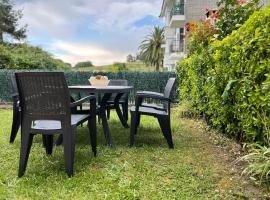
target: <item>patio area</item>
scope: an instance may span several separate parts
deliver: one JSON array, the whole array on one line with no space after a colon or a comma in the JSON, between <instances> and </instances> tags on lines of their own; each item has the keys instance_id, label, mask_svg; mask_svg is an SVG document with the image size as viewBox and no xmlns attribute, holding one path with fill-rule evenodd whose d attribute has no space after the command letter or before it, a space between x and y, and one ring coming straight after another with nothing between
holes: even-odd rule
<instances>
[{"instance_id":1,"label":"patio area","mask_svg":"<svg viewBox=\"0 0 270 200\"><path fill-rule=\"evenodd\" d=\"M115 112L113 112L109 123L115 147L107 148L101 125L98 123L97 158L94 157L89 146L89 137L87 125L78 128L74 166L75 174L73 178L68 178L64 169L63 147L55 147L52 156L47 156L45 150L42 146L42 136L35 136L26 172L24 178L17 178L20 143L20 136L17 137L14 144L9 144L9 140L12 117L12 109L0 109L0 149L0 199L131 199L206 199L225 198L229 199L250 198L262 198L267 194L255 187L247 180L241 177L238 168L232 164L233 154L239 150L236 144L224 138L219 138L207 131L205 125L198 121L184 119L179 116L177 110L173 108L172 117L172 130L175 147L173 151L169 149L159 127L157 120L151 117L143 116L134 147L129 148L129 129L123 128Z\"/></svg>"}]
</instances>

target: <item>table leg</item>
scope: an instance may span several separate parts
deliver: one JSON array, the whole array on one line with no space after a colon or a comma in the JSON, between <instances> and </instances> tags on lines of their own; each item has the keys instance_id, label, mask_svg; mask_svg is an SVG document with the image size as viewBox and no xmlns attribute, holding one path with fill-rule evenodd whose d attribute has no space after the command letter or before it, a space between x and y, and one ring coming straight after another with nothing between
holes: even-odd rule
<instances>
[{"instance_id":1,"label":"table leg","mask_svg":"<svg viewBox=\"0 0 270 200\"><path fill-rule=\"evenodd\" d=\"M122 124L125 128L129 128L129 124L128 126L127 121L124 117L122 112L121 111L120 107L119 102L121 98L124 94L125 93L118 93L115 98L114 102L114 106L116 110L118 116Z\"/></svg>"},{"instance_id":2,"label":"table leg","mask_svg":"<svg viewBox=\"0 0 270 200\"><path fill-rule=\"evenodd\" d=\"M100 101L99 115L101 119L102 123L103 130L106 141L108 145L108 146L112 146L113 145L111 136L109 128L107 119L106 114L106 109L107 103L110 98L112 94L110 93L105 93L102 98L101 103Z\"/></svg>"}]
</instances>

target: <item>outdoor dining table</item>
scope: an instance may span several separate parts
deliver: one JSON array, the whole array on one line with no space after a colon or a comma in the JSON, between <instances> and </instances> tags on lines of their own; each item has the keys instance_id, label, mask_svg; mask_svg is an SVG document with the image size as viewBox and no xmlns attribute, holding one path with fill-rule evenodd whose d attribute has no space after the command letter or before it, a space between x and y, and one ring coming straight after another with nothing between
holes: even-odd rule
<instances>
[{"instance_id":1,"label":"outdoor dining table","mask_svg":"<svg viewBox=\"0 0 270 200\"><path fill-rule=\"evenodd\" d=\"M69 86L70 93L71 92L77 93L76 92L92 94L102 94L101 96L101 100L99 103L98 114L102 121L103 133L104 131L105 138L108 145L108 146L112 146L113 144L111 135L106 115L106 111L107 103L110 99L112 95L112 94L116 94L116 96L114 100L114 105L118 116L120 120L120 121L125 128L129 128L128 124L125 118L124 118L119 105L119 102L121 98L125 93L129 93L133 88L133 86L99 86L78 85L74 86Z\"/></svg>"}]
</instances>

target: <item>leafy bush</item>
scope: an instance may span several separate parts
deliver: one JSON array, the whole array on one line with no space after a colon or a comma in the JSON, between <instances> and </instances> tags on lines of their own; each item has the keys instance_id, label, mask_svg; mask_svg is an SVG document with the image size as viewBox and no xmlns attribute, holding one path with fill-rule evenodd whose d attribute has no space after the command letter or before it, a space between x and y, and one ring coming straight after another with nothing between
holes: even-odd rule
<instances>
[{"instance_id":1,"label":"leafy bush","mask_svg":"<svg viewBox=\"0 0 270 200\"><path fill-rule=\"evenodd\" d=\"M213 36L217 31L216 30L209 21L201 21L197 22L187 23L185 27L186 27L187 32L189 32L189 40L188 44L189 54L194 54L192 53L197 52L201 50L199 49L203 49L208 46L210 41Z\"/></svg>"},{"instance_id":2,"label":"leafy bush","mask_svg":"<svg viewBox=\"0 0 270 200\"><path fill-rule=\"evenodd\" d=\"M217 35L219 39L223 39L225 37L230 34L235 30L239 28L243 23L245 23L254 12L254 11L259 9L259 0L248 0L250 1L244 0L221 0L217 1L217 6L221 7L219 15L219 20L217 24L216 25Z\"/></svg>"},{"instance_id":3,"label":"leafy bush","mask_svg":"<svg viewBox=\"0 0 270 200\"><path fill-rule=\"evenodd\" d=\"M180 98L191 102L193 106L193 111L198 114L203 115L213 127L217 128L224 132L235 137L240 141L253 142L257 142L261 144L269 144L270 114L270 26L270 6L265 10L261 10L254 13L244 25L222 40L215 40L211 42L209 46L205 46L192 54L185 60L178 64L178 73L180 84Z\"/></svg>"},{"instance_id":4,"label":"leafy bush","mask_svg":"<svg viewBox=\"0 0 270 200\"><path fill-rule=\"evenodd\" d=\"M57 69L66 69L64 70L71 69L69 64L65 63L62 61L58 59L54 59L50 54L44 51L40 48L39 47L35 47L25 44L6 44L4 45L0 45L0 69L26 69L30 70L35 69L46 69L50 70Z\"/></svg>"},{"instance_id":5,"label":"leafy bush","mask_svg":"<svg viewBox=\"0 0 270 200\"><path fill-rule=\"evenodd\" d=\"M84 62L80 62L75 65L75 68L79 68L88 67L92 67L93 65L91 61L86 61Z\"/></svg>"},{"instance_id":6,"label":"leafy bush","mask_svg":"<svg viewBox=\"0 0 270 200\"><path fill-rule=\"evenodd\" d=\"M7 68L7 64L9 66L12 66L13 65L10 53L9 52L1 43L0 46L0 69L1 69Z\"/></svg>"},{"instance_id":7,"label":"leafy bush","mask_svg":"<svg viewBox=\"0 0 270 200\"><path fill-rule=\"evenodd\" d=\"M115 71L119 71L128 70L125 63L121 63L115 62L117 63L114 63L112 67L112 71L117 72Z\"/></svg>"},{"instance_id":8,"label":"leafy bush","mask_svg":"<svg viewBox=\"0 0 270 200\"><path fill-rule=\"evenodd\" d=\"M249 154L242 157L242 158L239 160L248 162L248 165L243 172L243 174L249 175L252 179L260 184L264 183L265 181L269 183L270 179L270 148L260 146L259 144L252 147Z\"/></svg>"}]
</instances>

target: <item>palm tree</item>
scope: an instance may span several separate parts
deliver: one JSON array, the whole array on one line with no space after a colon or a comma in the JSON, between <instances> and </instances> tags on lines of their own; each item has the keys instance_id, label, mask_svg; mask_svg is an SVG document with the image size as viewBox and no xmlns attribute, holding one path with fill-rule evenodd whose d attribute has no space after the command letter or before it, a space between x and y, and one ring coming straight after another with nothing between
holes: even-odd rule
<instances>
[{"instance_id":1,"label":"palm tree","mask_svg":"<svg viewBox=\"0 0 270 200\"><path fill-rule=\"evenodd\" d=\"M164 54L164 49L161 47L164 42L164 37L165 39L164 32L164 28L156 27L154 27L154 29L151 34L147 36L145 40L144 39L139 47L141 56L146 64L149 64L156 67L156 71L159 71L160 66L162 65Z\"/></svg>"}]
</instances>

